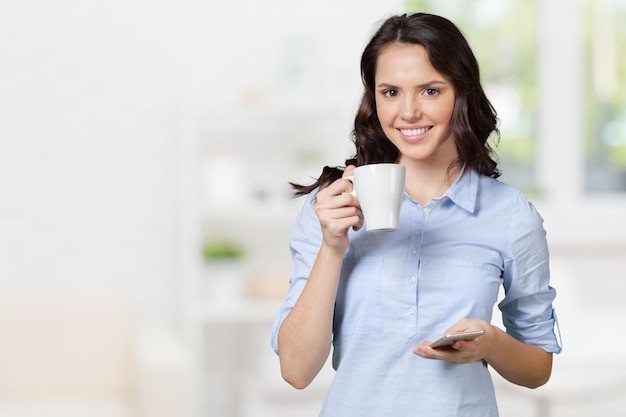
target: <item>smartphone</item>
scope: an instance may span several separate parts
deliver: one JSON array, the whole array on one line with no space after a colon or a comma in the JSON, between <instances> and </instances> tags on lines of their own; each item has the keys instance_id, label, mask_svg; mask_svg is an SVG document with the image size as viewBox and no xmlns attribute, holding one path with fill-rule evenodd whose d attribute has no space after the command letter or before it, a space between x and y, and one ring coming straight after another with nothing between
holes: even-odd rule
<instances>
[{"instance_id":1,"label":"smartphone","mask_svg":"<svg viewBox=\"0 0 626 417\"><path fill-rule=\"evenodd\" d=\"M435 348L450 348L455 341L460 340L471 340L476 338L480 336L485 332L481 329L474 329L461 332L458 332L447 334L435 341L430 344L430 347Z\"/></svg>"}]
</instances>

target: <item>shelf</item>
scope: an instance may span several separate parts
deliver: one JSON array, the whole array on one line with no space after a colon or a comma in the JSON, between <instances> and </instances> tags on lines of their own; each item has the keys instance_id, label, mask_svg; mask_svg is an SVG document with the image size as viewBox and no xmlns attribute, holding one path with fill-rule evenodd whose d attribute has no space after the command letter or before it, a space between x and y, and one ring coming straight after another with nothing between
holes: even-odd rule
<instances>
[{"instance_id":1,"label":"shelf","mask_svg":"<svg viewBox=\"0 0 626 417\"><path fill-rule=\"evenodd\" d=\"M277 221L285 222L292 224L295 220L304 201L303 198L291 204L287 204L279 206L260 206L247 208L221 209L206 209L203 214L204 221L231 221L235 224L242 222L250 223L251 222L259 223Z\"/></svg>"},{"instance_id":2,"label":"shelf","mask_svg":"<svg viewBox=\"0 0 626 417\"><path fill-rule=\"evenodd\" d=\"M196 321L200 324L262 324L271 325L275 318L282 303L282 300L264 300L244 299L237 302L233 302L226 305L219 305L213 304L208 300L204 303L199 303L190 308L192 319Z\"/></svg>"}]
</instances>

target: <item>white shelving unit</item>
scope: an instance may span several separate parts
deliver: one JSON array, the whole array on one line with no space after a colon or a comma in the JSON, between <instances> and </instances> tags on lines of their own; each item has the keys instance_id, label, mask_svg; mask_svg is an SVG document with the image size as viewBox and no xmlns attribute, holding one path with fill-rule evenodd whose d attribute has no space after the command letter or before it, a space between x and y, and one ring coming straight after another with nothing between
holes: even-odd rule
<instances>
[{"instance_id":1,"label":"white shelving unit","mask_svg":"<svg viewBox=\"0 0 626 417\"><path fill-rule=\"evenodd\" d=\"M183 326L191 355L192 417L216 416L231 417L248 415L241 398L248 394L245 381L262 386L271 386L268 396L279 391L282 399L298 394L281 380L277 361L269 346L270 329L281 303L288 280L290 261L288 242L290 231L304 199L292 199L289 181L304 182L319 174L324 164L340 165L350 152L348 108L270 108L246 110L217 109L201 102L187 105L182 116L184 138L181 157L181 177L185 183L183 215L186 237L189 247L185 249L182 309ZM275 288L267 292L278 296L244 296L217 302L207 292L210 270L199 257L202 241L211 238L224 238L243 244L246 255L239 266L239 274L252 285L259 279L267 280L259 284ZM312 389L306 396L316 410L324 391ZM260 392L253 401L262 401Z\"/></svg>"}]
</instances>

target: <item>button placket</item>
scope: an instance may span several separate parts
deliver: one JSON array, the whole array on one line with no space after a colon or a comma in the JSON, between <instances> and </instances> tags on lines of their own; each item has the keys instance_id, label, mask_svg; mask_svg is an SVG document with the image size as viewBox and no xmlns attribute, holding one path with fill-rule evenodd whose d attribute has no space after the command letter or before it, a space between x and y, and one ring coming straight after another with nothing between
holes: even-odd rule
<instances>
[{"instance_id":1,"label":"button placket","mask_svg":"<svg viewBox=\"0 0 626 417\"><path fill-rule=\"evenodd\" d=\"M423 235L422 231L423 223L422 210L417 209L411 225L415 232L410 235L409 242L409 250L408 254L404 296L405 312L405 322L404 326L406 335L410 337L416 334L417 328L417 283L419 279L420 260Z\"/></svg>"}]
</instances>

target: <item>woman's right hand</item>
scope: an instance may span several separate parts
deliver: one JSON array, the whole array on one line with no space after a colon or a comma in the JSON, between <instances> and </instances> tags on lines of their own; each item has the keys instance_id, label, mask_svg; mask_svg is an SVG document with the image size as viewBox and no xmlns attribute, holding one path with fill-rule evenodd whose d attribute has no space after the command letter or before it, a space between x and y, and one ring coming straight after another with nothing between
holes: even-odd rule
<instances>
[{"instance_id":1,"label":"woman's right hand","mask_svg":"<svg viewBox=\"0 0 626 417\"><path fill-rule=\"evenodd\" d=\"M355 167L350 164L345 170L343 176L318 192L316 199L317 201L315 210L321 224L323 235L323 244L343 255L347 249L349 244L348 231L351 228L358 231L363 225L363 216L359 206L356 196L350 193L353 189L353 185L351 181L343 178L347 176L351 176Z\"/></svg>"},{"instance_id":2,"label":"woman's right hand","mask_svg":"<svg viewBox=\"0 0 626 417\"><path fill-rule=\"evenodd\" d=\"M296 388L301 389L309 385L326 362L330 352L333 338L333 317L338 284L344 256L349 244L348 231L351 227L358 230L363 224L363 217L356 198L351 192L353 188L351 181L344 178L340 178L319 191L316 196L315 210L321 225L323 240L307 281L297 301L281 325L277 337L278 349L281 367L281 373L284 379ZM355 166L348 166L342 177L351 176Z\"/></svg>"}]
</instances>

